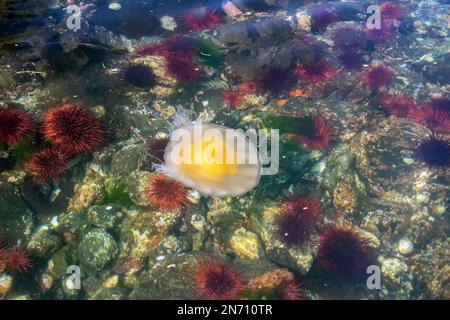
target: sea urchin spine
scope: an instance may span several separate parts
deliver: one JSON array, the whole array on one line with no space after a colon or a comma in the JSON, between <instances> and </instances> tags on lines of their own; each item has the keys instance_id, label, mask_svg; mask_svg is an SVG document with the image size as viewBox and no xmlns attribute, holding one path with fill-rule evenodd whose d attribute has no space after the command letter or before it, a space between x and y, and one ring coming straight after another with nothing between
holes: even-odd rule
<instances>
[{"instance_id":1,"label":"sea urchin spine","mask_svg":"<svg viewBox=\"0 0 450 320\"><path fill-rule=\"evenodd\" d=\"M364 86L372 90L378 90L387 86L393 81L394 76L394 72L389 68L383 65L376 65L369 68L363 71L362 76L362 82Z\"/></svg>"},{"instance_id":2,"label":"sea urchin spine","mask_svg":"<svg viewBox=\"0 0 450 320\"><path fill-rule=\"evenodd\" d=\"M311 197L295 196L282 204L281 208L282 212L276 219L277 231L277 235L280 240L289 247L294 246L301 247L308 241L314 229L314 225L318 217L322 212L321 206L319 201Z\"/></svg>"},{"instance_id":3,"label":"sea urchin spine","mask_svg":"<svg viewBox=\"0 0 450 320\"><path fill-rule=\"evenodd\" d=\"M243 102L244 98L243 97L238 91L234 90L228 90L223 92L223 100L226 105L231 108L234 108L240 106Z\"/></svg>"},{"instance_id":4,"label":"sea urchin spine","mask_svg":"<svg viewBox=\"0 0 450 320\"><path fill-rule=\"evenodd\" d=\"M33 126L33 122L31 118L22 110L14 108L6 108L4 109L0 108L0 143L5 143L9 146L13 145L18 139L29 134L31 131Z\"/></svg>"},{"instance_id":5,"label":"sea urchin spine","mask_svg":"<svg viewBox=\"0 0 450 320\"><path fill-rule=\"evenodd\" d=\"M367 240L362 238L354 228L348 225L335 226L328 229L321 235L317 258L320 265L323 269L332 274L350 277L360 275L365 272L367 267L373 262L374 252Z\"/></svg>"},{"instance_id":6,"label":"sea urchin spine","mask_svg":"<svg viewBox=\"0 0 450 320\"><path fill-rule=\"evenodd\" d=\"M206 7L202 7L191 11L187 13L184 17L184 23L187 28L194 31L199 31L212 28L218 26L221 22L221 18L215 10Z\"/></svg>"},{"instance_id":7,"label":"sea urchin spine","mask_svg":"<svg viewBox=\"0 0 450 320\"><path fill-rule=\"evenodd\" d=\"M26 165L26 168L28 172L39 180L48 181L57 178L67 167L69 156L63 150L56 148L46 148L33 154L31 158Z\"/></svg>"},{"instance_id":8,"label":"sea urchin spine","mask_svg":"<svg viewBox=\"0 0 450 320\"><path fill-rule=\"evenodd\" d=\"M6 270L12 273L21 273L27 271L31 267L32 263L27 251L24 247L13 247L8 249L6 253L5 266Z\"/></svg>"},{"instance_id":9,"label":"sea urchin spine","mask_svg":"<svg viewBox=\"0 0 450 320\"><path fill-rule=\"evenodd\" d=\"M179 210L182 206L187 204L187 191L178 181L172 180L161 174L157 174L150 179L144 189L145 196L148 204L160 209L164 211Z\"/></svg>"},{"instance_id":10,"label":"sea urchin spine","mask_svg":"<svg viewBox=\"0 0 450 320\"><path fill-rule=\"evenodd\" d=\"M311 126L303 133L294 138L301 143L305 144L308 148L313 149L322 149L326 147L332 139L334 130L327 122L325 118L320 116L311 116Z\"/></svg>"},{"instance_id":11,"label":"sea urchin spine","mask_svg":"<svg viewBox=\"0 0 450 320\"><path fill-rule=\"evenodd\" d=\"M77 154L85 152L91 152L101 147L104 142L104 130L99 120L86 109L77 105L69 104L64 104L50 110L45 114L43 119L42 130L45 137L59 147L65 150L69 153Z\"/></svg>"},{"instance_id":12,"label":"sea urchin spine","mask_svg":"<svg viewBox=\"0 0 450 320\"><path fill-rule=\"evenodd\" d=\"M444 138L440 138L434 135L433 135L421 142L418 149L418 156L425 164L431 168L442 169L447 169L450 165L450 142Z\"/></svg>"},{"instance_id":13,"label":"sea urchin spine","mask_svg":"<svg viewBox=\"0 0 450 320\"><path fill-rule=\"evenodd\" d=\"M242 291L244 286L242 277L239 272L229 265L222 262L207 260L208 261L199 262L194 273L194 281L197 291L197 295L202 298L210 300L228 300L237 299Z\"/></svg>"}]
</instances>

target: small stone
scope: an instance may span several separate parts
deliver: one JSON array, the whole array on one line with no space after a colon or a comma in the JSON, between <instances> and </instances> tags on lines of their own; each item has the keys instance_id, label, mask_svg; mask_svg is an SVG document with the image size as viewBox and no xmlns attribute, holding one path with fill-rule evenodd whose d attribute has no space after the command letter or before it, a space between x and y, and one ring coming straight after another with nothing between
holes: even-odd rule
<instances>
[{"instance_id":1,"label":"small stone","mask_svg":"<svg viewBox=\"0 0 450 320\"><path fill-rule=\"evenodd\" d=\"M9 292L11 288L13 283L13 278L9 275L5 274L1 274L3 275L0 275L0 298L4 296Z\"/></svg>"},{"instance_id":2,"label":"small stone","mask_svg":"<svg viewBox=\"0 0 450 320\"><path fill-rule=\"evenodd\" d=\"M113 2L109 4L108 7L111 11L112 10L116 11L121 10L122 7L120 3L114 2Z\"/></svg>"},{"instance_id":3,"label":"small stone","mask_svg":"<svg viewBox=\"0 0 450 320\"><path fill-rule=\"evenodd\" d=\"M421 193L416 196L416 200L420 203L428 203L429 201L429 196L427 194Z\"/></svg>"},{"instance_id":4,"label":"small stone","mask_svg":"<svg viewBox=\"0 0 450 320\"><path fill-rule=\"evenodd\" d=\"M194 204L198 204L200 200L201 196L199 192L195 190L189 190L186 195L187 200L191 203Z\"/></svg>"},{"instance_id":5,"label":"small stone","mask_svg":"<svg viewBox=\"0 0 450 320\"><path fill-rule=\"evenodd\" d=\"M397 246L399 253L401 253L403 255L407 255L413 252L414 248L413 243L407 238L403 238L398 242L398 246Z\"/></svg>"},{"instance_id":6,"label":"small stone","mask_svg":"<svg viewBox=\"0 0 450 320\"><path fill-rule=\"evenodd\" d=\"M325 170L326 166L326 162L322 160L317 163L312 167L311 172L315 173L319 173L319 174L323 172Z\"/></svg>"},{"instance_id":7,"label":"small stone","mask_svg":"<svg viewBox=\"0 0 450 320\"><path fill-rule=\"evenodd\" d=\"M119 277L118 275L114 275L114 276L109 277L103 282L102 286L109 289L117 287L117 286L119 282Z\"/></svg>"},{"instance_id":8,"label":"small stone","mask_svg":"<svg viewBox=\"0 0 450 320\"><path fill-rule=\"evenodd\" d=\"M412 158L407 157L403 158L403 161L404 163L409 165L414 163L416 161Z\"/></svg>"}]
</instances>

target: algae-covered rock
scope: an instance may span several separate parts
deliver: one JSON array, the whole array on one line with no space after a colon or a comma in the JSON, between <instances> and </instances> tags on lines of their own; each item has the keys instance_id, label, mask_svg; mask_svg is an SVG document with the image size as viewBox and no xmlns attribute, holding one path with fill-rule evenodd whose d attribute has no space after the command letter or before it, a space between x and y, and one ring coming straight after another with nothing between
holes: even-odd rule
<instances>
[{"instance_id":1,"label":"algae-covered rock","mask_svg":"<svg viewBox=\"0 0 450 320\"><path fill-rule=\"evenodd\" d=\"M138 283L128 298L140 300L166 299L169 297L172 299L193 299L196 297L194 285L191 276L193 270L193 266L197 261L197 257L191 254L174 254L166 256L162 261L159 261L150 266L149 270L141 275L138 280Z\"/></svg>"},{"instance_id":2,"label":"algae-covered rock","mask_svg":"<svg viewBox=\"0 0 450 320\"><path fill-rule=\"evenodd\" d=\"M423 127L408 120L392 118L388 118L355 136L350 143L350 150L355 160L355 166L360 175L368 182L369 191L381 196L388 192L395 190L398 194L403 195L414 194L414 182L417 178L418 172L422 167L419 160L411 164L402 160L405 158L417 159L418 137L424 137L428 136L427 130Z\"/></svg>"},{"instance_id":3,"label":"algae-covered rock","mask_svg":"<svg viewBox=\"0 0 450 320\"><path fill-rule=\"evenodd\" d=\"M244 228L240 228L236 230L232 234L230 241L230 245L233 250L238 256L242 258L246 258L252 260L258 260L263 256L263 252L260 241L255 233L249 231Z\"/></svg>"},{"instance_id":4,"label":"algae-covered rock","mask_svg":"<svg viewBox=\"0 0 450 320\"><path fill-rule=\"evenodd\" d=\"M328 158L327 165L323 173L322 187L325 191L326 198L337 213L342 215L353 214L361 207L363 200L367 197L366 188L358 175L355 171L354 158L350 151L349 145L340 145L331 152Z\"/></svg>"},{"instance_id":5,"label":"algae-covered rock","mask_svg":"<svg viewBox=\"0 0 450 320\"><path fill-rule=\"evenodd\" d=\"M143 143L138 144L127 144L121 149L115 152L112 157L111 164L112 171L117 175L122 177L126 177L132 173L133 171L146 169L144 168L148 166L149 154L149 150L147 144Z\"/></svg>"},{"instance_id":6,"label":"algae-covered rock","mask_svg":"<svg viewBox=\"0 0 450 320\"><path fill-rule=\"evenodd\" d=\"M178 213L169 212L153 211L145 209L147 210L129 210L120 225L120 231L123 253L128 255L129 259L146 257L157 247L168 231L176 222L180 217Z\"/></svg>"},{"instance_id":7,"label":"algae-covered rock","mask_svg":"<svg viewBox=\"0 0 450 320\"><path fill-rule=\"evenodd\" d=\"M34 256L39 257L43 257L56 251L62 244L62 240L61 236L54 231L47 225L43 225L38 228L31 236L30 240L27 245L27 250Z\"/></svg>"},{"instance_id":8,"label":"algae-covered rock","mask_svg":"<svg viewBox=\"0 0 450 320\"><path fill-rule=\"evenodd\" d=\"M101 228L108 229L112 229L117 226L119 222L123 216L122 209L119 205L111 204L106 205L96 205L89 208L88 213L88 220L91 224Z\"/></svg>"},{"instance_id":9,"label":"algae-covered rock","mask_svg":"<svg viewBox=\"0 0 450 320\"><path fill-rule=\"evenodd\" d=\"M79 246L79 254L81 263L85 266L93 270L98 271L102 270L106 265L114 259L118 252L118 249L115 241L110 234L109 234L103 229L93 229L84 236Z\"/></svg>"},{"instance_id":10,"label":"algae-covered rock","mask_svg":"<svg viewBox=\"0 0 450 320\"><path fill-rule=\"evenodd\" d=\"M70 200L68 205L67 212L74 213L78 213L82 211L86 210L92 205L101 201L105 194L105 183L106 175L99 165L95 164L91 164L86 170L85 176L81 182L75 185L74 194Z\"/></svg>"},{"instance_id":11,"label":"algae-covered rock","mask_svg":"<svg viewBox=\"0 0 450 320\"><path fill-rule=\"evenodd\" d=\"M4 241L11 243L15 243L19 242L24 243L30 236L32 232L34 223L33 222L33 215L20 195L20 192L18 188L11 184L0 182L0 234L4 237Z\"/></svg>"},{"instance_id":12,"label":"algae-covered rock","mask_svg":"<svg viewBox=\"0 0 450 320\"><path fill-rule=\"evenodd\" d=\"M56 232L65 233L67 232L75 234L83 234L89 228L89 224L87 215L83 212L81 213L71 213L63 214L58 217L59 222L55 228Z\"/></svg>"},{"instance_id":13,"label":"algae-covered rock","mask_svg":"<svg viewBox=\"0 0 450 320\"><path fill-rule=\"evenodd\" d=\"M425 284L430 298L435 299L442 299L446 300L450 299L450 287L448 284L450 281L450 239L448 238L443 240L438 239L434 241L424 250L418 254L414 255L411 260L411 270L415 279Z\"/></svg>"}]
</instances>

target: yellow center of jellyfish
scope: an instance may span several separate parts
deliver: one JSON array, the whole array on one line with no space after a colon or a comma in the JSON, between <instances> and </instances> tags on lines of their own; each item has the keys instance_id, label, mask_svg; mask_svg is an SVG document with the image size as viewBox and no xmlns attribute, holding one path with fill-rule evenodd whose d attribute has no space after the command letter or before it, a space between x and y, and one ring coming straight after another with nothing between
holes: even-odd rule
<instances>
[{"instance_id":1,"label":"yellow center of jellyfish","mask_svg":"<svg viewBox=\"0 0 450 320\"><path fill-rule=\"evenodd\" d=\"M192 141L192 145L187 146L191 149L185 151L183 147L180 151L180 156L183 157L185 152L187 152L186 159L190 159L190 161L184 161L179 167L183 174L193 177L199 178L204 177L209 179L218 181L225 177L235 175L238 169L236 147L233 148L227 145L223 139L203 139L200 141Z\"/></svg>"}]
</instances>

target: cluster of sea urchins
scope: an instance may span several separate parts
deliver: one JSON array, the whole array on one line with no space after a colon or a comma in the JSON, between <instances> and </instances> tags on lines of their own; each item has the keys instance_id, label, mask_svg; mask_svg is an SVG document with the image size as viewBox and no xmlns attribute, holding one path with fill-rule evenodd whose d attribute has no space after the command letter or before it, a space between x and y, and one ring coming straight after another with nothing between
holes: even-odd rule
<instances>
[{"instance_id":1,"label":"cluster of sea urchins","mask_svg":"<svg viewBox=\"0 0 450 320\"><path fill-rule=\"evenodd\" d=\"M41 127L42 134L47 141L52 145L34 153L26 166L28 172L40 180L51 180L59 176L67 167L68 161L75 156L85 153L94 151L98 149L103 145L104 141L105 132L100 121L88 110L80 106L72 104L64 104L51 108L43 117Z\"/></svg>"}]
</instances>

